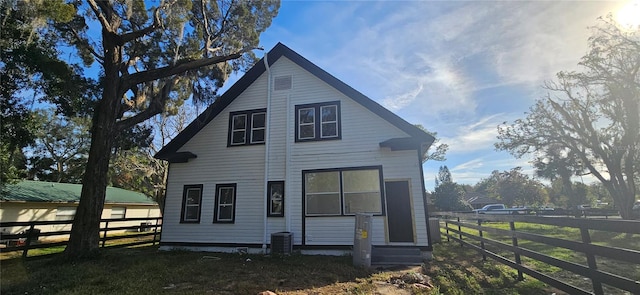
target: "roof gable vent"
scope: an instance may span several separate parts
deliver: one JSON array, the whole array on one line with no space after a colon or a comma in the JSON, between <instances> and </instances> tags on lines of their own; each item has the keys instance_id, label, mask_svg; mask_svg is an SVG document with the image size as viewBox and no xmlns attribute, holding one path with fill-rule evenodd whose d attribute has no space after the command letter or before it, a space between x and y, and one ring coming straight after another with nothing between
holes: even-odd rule
<instances>
[{"instance_id":1,"label":"roof gable vent","mask_svg":"<svg viewBox=\"0 0 640 295\"><path fill-rule=\"evenodd\" d=\"M281 76L275 77L274 82L274 86L273 86L275 91L288 90L292 89L292 77L291 75L287 75L285 76Z\"/></svg>"}]
</instances>

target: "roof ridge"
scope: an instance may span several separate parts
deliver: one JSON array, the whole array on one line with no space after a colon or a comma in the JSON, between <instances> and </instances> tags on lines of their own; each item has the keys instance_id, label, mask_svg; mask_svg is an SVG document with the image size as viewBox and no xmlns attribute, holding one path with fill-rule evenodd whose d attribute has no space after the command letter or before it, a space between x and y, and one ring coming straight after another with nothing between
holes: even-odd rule
<instances>
[{"instance_id":1,"label":"roof ridge","mask_svg":"<svg viewBox=\"0 0 640 295\"><path fill-rule=\"evenodd\" d=\"M279 41L266 55L269 65L274 64L280 57L284 56L304 69L317 77L345 95L392 124L419 141L428 145L431 145L435 139L434 137L406 121L392 112L327 72ZM259 77L266 71L263 57L252 67L233 85L194 120L181 132L159 151L154 156L155 158L167 160L175 153L233 101Z\"/></svg>"}]
</instances>

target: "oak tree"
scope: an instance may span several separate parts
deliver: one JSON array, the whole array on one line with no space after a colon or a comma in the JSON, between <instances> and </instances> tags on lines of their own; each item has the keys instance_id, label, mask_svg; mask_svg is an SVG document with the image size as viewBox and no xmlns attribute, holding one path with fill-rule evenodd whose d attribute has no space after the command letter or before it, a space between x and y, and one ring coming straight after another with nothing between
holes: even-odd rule
<instances>
[{"instance_id":1,"label":"oak tree","mask_svg":"<svg viewBox=\"0 0 640 295\"><path fill-rule=\"evenodd\" d=\"M592 175L601 182L611 195L623 218L627 219L632 218L632 207L638 191L636 181L640 174L640 31L625 31L612 20L603 19L599 25L593 28L593 34L589 39L589 52L579 61L580 71L557 73L557 80L546 83L545 87L550 91L545 97L537 101L527 114L526 118L517 120L510 124L506 123L498 127L500 141L495 145L499 149L509 151L518 158L530 153L548 159L548 163L562 161L556 167L569 166L566 171L556 170L560 174L573 174L577 171L583 171Z\"/></svg>"},{"instance_id":2,"label":"oak tree","mask_svg":"<svg viewBox=\"0 0 640 295\"><path fill-rule=\"evenodd\" d=\"M76 12L70 22L52 22L51 26L60 37L75 48L75 52L87 65L94 64L100 67L100 94L93 109L90 148L84 175L81 197L65 252L65 256L71 259L94 256L98 251L99 231L99 220L104 204L110 159L117 135L165 111L168 105L181 105L181 101L191 97L197 100L214 100L218 89L232 71L246 68L256 59L252 51L259 47L259 35L268 28L279 7L279 1L242 1L230 0L208 1L174 0L146 1L142 0L108 1L87 0L70 2Z\"/></svg>"}]
</instances>

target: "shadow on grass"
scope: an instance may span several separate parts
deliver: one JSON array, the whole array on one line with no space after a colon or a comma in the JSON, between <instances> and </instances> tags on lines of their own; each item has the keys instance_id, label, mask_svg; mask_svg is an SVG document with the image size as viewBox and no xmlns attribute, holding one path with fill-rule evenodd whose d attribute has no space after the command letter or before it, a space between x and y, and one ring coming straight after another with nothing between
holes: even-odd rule
<instances>
[{"instance_id":1,"label":"shadow on grass","mask_svg":"<svg viewBox=\"0 0 640 295\"><path fill-rule=\"evenodd\" d=\"M434 260L425 264L424 272L434 279L434 284L438 286L443 294L526 294L530 295L539 294L550 294L557 291L534 279L528 278L523 281L517 281L517 271L490 260L483 262L481 254L468 247L461 247L455 242L444 242L434 246Z\"/></svg>"},{"instance_id":2,"label":"shadow on grass","mask_svg":"<svg viewBox=\"0 0 640 295\"><path fill-rule=\"evenodd\" d=\"M2 273L0 293L5 294L153 294L164 293L256 294L264 290L285 291L308 289L370 277L374 270L352 267L350 257L303 256L295 255L282 257L179 251L158 251L156 247L149 246L131 249L107 249L98 259L71 263L61 263L57 254L46 258L16 259L3 260L1 267Z\"/></svg>"}]
</instances>

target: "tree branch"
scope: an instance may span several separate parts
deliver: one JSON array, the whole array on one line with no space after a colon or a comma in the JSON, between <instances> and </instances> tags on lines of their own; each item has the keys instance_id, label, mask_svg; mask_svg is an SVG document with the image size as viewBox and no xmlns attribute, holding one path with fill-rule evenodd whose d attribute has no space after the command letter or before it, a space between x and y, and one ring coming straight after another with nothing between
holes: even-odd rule
<instances>
[{"instance_id":1,"label":"tree branch","mask_svg":"<svg viewBox=\"0 0 640 295\"><path fill-rule=\"evenodd\" d=\"M104 30L106 30L112 33L113 33L111 26L104 15L100 10L98 7L98 5L95 0L89 0L87 1L94 13L100 22Z\"/></svg>"},{"instance_id":2,"label":"tree branch","mask_svg":"<svg viewBox=\"0 0 640 295\"><path fill-rule=\"evenodd\" d=\"M90 45L88 40L83 39L75 29L71 28L70 29L76 39L88 50L89 50L92 55L97 59L100 64L104 64L104 56L101 55Z\"/></svg>"},{"instance_id":3,"label":"tree branch","mask_svg":"<svg viewBox=\"0 0 640 295\"><path fill-rule=\"evenodd\" d=\"M122 45L138 38L146 35L150 33L159 28L161 24L159 12L159 7L154 10L154 19L152 24L147 27L137 31L135 31L121 35L118 39L118 45Z\"/></svg>"},{"instance_id":4,"label":"tree branch","mask_svg":"<svg viewBox=\"0 0 640 295\"><path fill-rule=\"evenodd\" d=\"M188 61L183 63L145 71L132 74L125 78L122 78L121 85L123 85L122 89L128 90L134 85L167 77L184 73L184 72L206 66L239 58L245 53L255 48L248 48L232 54L224 56L218 56L210 58L200 59ZM122 96L125 93L121 93Z\"/></svg>"},{"instance_id":5,"label":"tree branch","mask_svg":"<svg viewBox=\"0 0 640 295\"><path fill-rule=\"evenodd\" d=\"M153 97L149 105L146 109L139 113L133 116L123 120L116 122L116 129L120 131L130 128L137 124L142 122L162 112L163 111L170 94L174 86L177 84L179 78L180 77L176 76L167 81L158 94Z\"/></svg>"}]
</instances>

